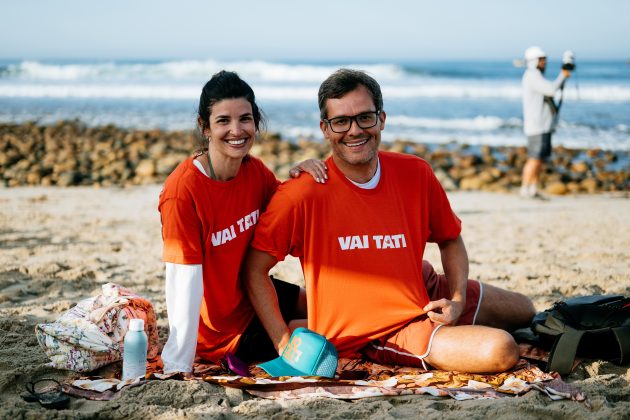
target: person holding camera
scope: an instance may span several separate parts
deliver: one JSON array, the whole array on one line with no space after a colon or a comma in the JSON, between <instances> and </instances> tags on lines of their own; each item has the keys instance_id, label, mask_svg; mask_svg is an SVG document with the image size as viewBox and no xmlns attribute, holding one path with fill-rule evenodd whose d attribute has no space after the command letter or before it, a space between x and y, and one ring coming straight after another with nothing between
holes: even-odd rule
<instances>
[{"instance_id":1,"label":"person holding camera","mask_svg":"<svg viewBox=\"0 0 630 420\"><path fill-rule=\"evenodd\" d=\"M520 193L522 197L540 198L537 187L543 162L547 161L551 154L551 135L555 128L559 106L554 101L554 96L557 91L563 89L564 83L570 76L570 72L574 67L572 53L569 58L565 52L564 63L560 73L554 81L544 79L544 73L546 66L546 55L540 47L532 46L525 51L525 57L527 68L522 79L524 132L527 138L528 158L523 169Z\"/></svg>"}]
</instances>

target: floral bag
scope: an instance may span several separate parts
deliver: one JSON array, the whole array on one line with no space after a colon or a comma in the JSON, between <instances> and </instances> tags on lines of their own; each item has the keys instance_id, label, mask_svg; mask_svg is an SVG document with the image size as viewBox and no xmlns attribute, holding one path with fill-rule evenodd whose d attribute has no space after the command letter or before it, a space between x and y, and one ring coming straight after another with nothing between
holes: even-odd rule
<instances>
[{"instance_id":1,"label":"floral bag","mask_svg":"<svg viewBox=\"0 0 630 420\"><path fill-rule=\"evenodd\" d=\"M116 361L121 360L123 352L123 341L129 325L129 320L133 318L143 318L148 341L148 349L147 358L151 359L158 355L158 337L156 319L152 304L146 299L114 283L108 283L102 286L102 294L81 301L53 323L38 324L35 329L38 342L51 361L48 365L60 369L65 369L81 372L87 372Z\"/></svg>"}]
</instances>

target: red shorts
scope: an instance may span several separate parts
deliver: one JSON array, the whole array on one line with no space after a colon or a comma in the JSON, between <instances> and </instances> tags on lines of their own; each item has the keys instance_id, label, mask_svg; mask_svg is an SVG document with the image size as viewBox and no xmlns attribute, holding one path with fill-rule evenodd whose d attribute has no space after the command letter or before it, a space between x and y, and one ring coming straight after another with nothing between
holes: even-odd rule
<instances>
[{"instance_id":1,"label":"red shorts","mask_svg":"<svg viewBox=\"0 0 630 420\"><path fill-rule=\"evenodd\" d=\"M414 366L427 368L422 360L429 354L433 337L441 325L433 322L425 314L413 320L397 331L389 335L373 341L362 349L362 353L370 359L380 364ZM430 263L423 261L423 276L428 294L431 301L439 300L443 298L450 299L450 290L446 276L436 274ZM475 280L468 280L466 292L466 306L456 325L474 325L483 293L481 283Z\"/></svg>"}]
</instances>

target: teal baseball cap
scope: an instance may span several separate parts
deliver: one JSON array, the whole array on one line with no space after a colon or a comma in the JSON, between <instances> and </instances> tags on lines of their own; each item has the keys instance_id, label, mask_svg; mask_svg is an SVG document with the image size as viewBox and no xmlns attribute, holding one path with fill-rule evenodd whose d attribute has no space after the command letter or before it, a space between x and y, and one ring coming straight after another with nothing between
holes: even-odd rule
<instances>
[{"instance_id":1,"label":"teal baseball cap","mask_svg":"<svg viewBox=\"0 0 630 420\"><path fill-rule=\"evenodd\" d=\"M272 377L287 376L320 376L334 378L338 362L338 356L337 351L333 344L322 335L308 329L300 327L294 330L289 342L280 357L258 365L257 366L263 369Z\"/></svg>"}]
</instances>

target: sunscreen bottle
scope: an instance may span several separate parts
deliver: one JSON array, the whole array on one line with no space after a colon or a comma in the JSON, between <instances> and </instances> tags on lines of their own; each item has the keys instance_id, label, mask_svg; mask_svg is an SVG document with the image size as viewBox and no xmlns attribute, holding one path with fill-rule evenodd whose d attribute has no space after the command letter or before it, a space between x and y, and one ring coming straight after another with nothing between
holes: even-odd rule
<instances>
[{"instance_id":1,"label":"sunscreen bottle","mask_svg":"<svg viewBox=\"0 0 630 420\"><path fill-rule=\"evenodd\" d=\"M147 355L148 341L147 336L144 330L144 319L130 319L128 330L124 338L123 365L123 380L134 379L141 376L144 377L146 370Z\"/></svg>"}]
</instances>

